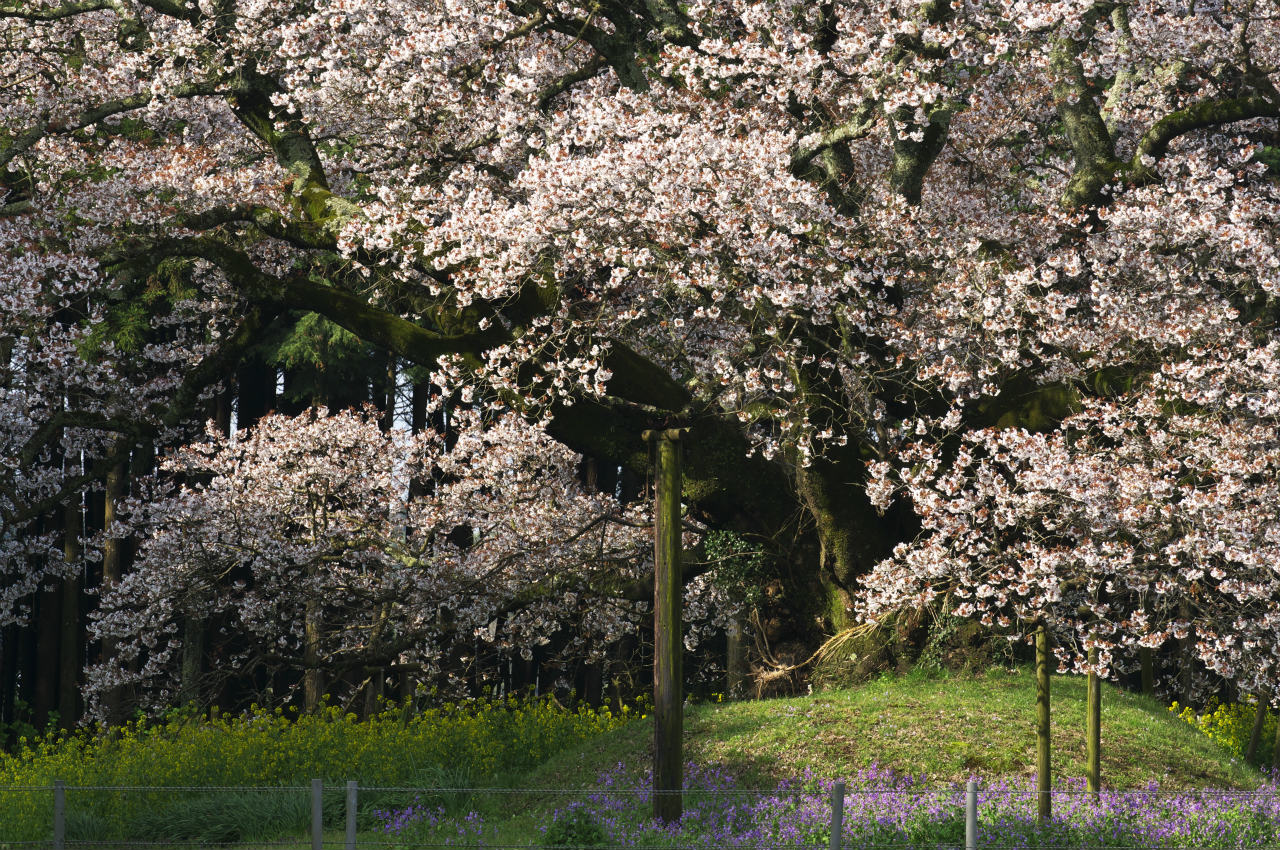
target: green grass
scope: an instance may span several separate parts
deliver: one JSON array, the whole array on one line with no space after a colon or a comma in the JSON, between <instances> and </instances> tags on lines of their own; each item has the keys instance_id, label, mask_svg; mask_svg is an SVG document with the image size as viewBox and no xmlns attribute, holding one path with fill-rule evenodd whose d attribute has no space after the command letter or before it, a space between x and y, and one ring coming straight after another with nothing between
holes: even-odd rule
<instances>
[{"instance_id":1,"label":"green grass","mask_svg":"<svg viewBox=\"0 0 1280 850\"><path fill-rule=\"evenodd\" d=\"M969 778L1033 777L1035 761L1035 681L1030 669L996 669L981 675L910 675L881 678L855 688L823 691L797 698L692 705L685 715L685 760L722 766L738 777L738 788L772 788L780 781L802 777L839 778L875 764L944 784ZM1229 752L1175 716L1162 703L1103 684L1103 784L1114 789L1141 788L1156 780L1163 789L1257 787L1262 775L1234 760ZM525 775L518 785L532 789L594 788L599 775L622 763L634 777L643 773L652 759L652 722L648 720L627 724L558 754ZM487 843L539 844L552 810L569 802L566 796L534 792L499 798L475 798L468 803L484 815ZM1053 677L1053 768L1058 778L1082 777L1085 769L1085 679L1073 675ZM447 824L438 837L447 838L453 827Z\"/></svg>"},{"instance_id":2,"label":"green grass","mask_svg":"<svg viewBox=\"0 0 1280 850\"><path fill-rule=\"evenodd\" d=\"M855 688L821 691L805 697L691 705L685 716L685 759L705 765L719 765L737 777L739 788L765 788L806 775L837 779L874 764L943 784L968 778L1031 777L1035 762L1035 684L1030 670L994 670L982 675L911 675L881 678ZM636 777L652 762L652 721L644 721L597 723L538 750L549 759L531 767L507 755L501 776L472 769L463 758L414 770L411 777L391 768L379 779L390 784L443 785L475 784L530 789L528 793L473 795L465 800L428 798L432 805L443 804L455 816L473 808L484 814L486 843L540 844L550 813L571 799L548 789L595 788L598 776L622 763ZM1236 762L1231 754L1157 702L1103 685L1103 782L1113 788L1142 787L1155 780L1164 788L1249 788L1260 783L1261 774ZM188 799L170 798L136 825L151 838L187 836L199 840L301 839L308 812L306 794L233 794L227 798L193 792ZM1083 776L1085 681L1080 677L1053 677L1053 768L1059 778ZM397 807L412 803L413 793L389 792L378 795L361 793L361 840L379 845L372 806ZM478 729L507 723L501 715L481 715L450 731L451 738L467 729L479 748L487 739ZM341 830L340 792L326 793L326 828ZM88 806L71 832L95 832L103 806ZM336 764L324 771L332 782L357 777ZM514 724L502 731L512 738L543 726ZM442 825L440 839L456 836L456 822ZM274 781L303 784L297 776ZM513 739L501 748L522 749Z\"/></svg>"},{"instance_id":3,"label":"green grass","mask_svg":"<svg viewBox=\"0 0 1280 850\"><path fill-rule=\"evenodd\" d=\"M943 783L977 777L1033 776L1035 761L1035 682L1029 669L995 670L980 675L910 675L879 678L857 688L822 691L805 697L692 705L685 716L685 759L724 765L747 787L766 787L807 772L832 779L875 764ZM1231 754L1169 712L1162 703L1103 684L1102 772L1105 786L1136 789L1156 780L1165 788L1247 788L1260 783L1260 773L1233 761ZM642 771L652 752L652 726L647 722L629 724L555 756L531 773L528 780L543 787L582 785L619 761ZM1052 677L1053 718L1052 765L1057 776L1085 775L1085 678L1077 676Z\"/></svg>"}]
</instances>

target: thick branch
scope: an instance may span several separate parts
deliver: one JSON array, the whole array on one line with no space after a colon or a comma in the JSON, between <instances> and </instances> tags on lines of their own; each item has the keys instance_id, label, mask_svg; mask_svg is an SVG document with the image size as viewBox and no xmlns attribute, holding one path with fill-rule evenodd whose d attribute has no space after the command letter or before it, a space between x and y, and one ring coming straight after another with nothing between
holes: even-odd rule
<instances>
[{"instance_id":1,"label":"thick branch","mask_svg":"<svg viewBox=\"0 0 1280 850\"><path fill-rule=\"evenodd\" d=\"M230 224L240 224L251 225L266 235L304 249L333 251L337 249L337 241L333 234L322 230L312 223L289 220L277 212L268 208L254 205L237 205L228 207L213 208L195 214L180 214L175 219L175 224L181 228L200 231Z\"/></svg>"},{"instance_id":2,"label":"thick branch","mask_svg":"<svg viewBox=\"0 0 1280 850\"><path fill-rule=\"evenodd\" d=\"M893 122L893 161L890 171L889 180L891 188L910 204L915 205L921 202L924 181L929 169L945 146L953 111L948 105L932 110L928 115L928 124L921 129L922 135L920 139L899 136L898 122Z\"/></svg>"},{"instance_id":3,"label":"thick branch","mask_svg":"<svg viewBox=\"0 0 1280 850\"><path fill-rule=\"evenodd\" d=\"M295 116L280 120L270 98L281 90L275 81L261 74L251 74L243 79L242 85L228 101L236 117L271 150L277 161L295 176L292 193L301 214L323 228L336 231L346 219L355 213L354 205L332 193L318 153L305 125Z\"/></svg>"},{"instance_id":4,"label":"thick branch","mask_svg":"<svg viewBox=\"0 0 1280 850\"><path fill-rule=\"evenodd\" d=\"M1232 99L1201 102L1169 114L1154 124L1143 136L1128 167L1128 175L1133 182L1140 183L1150 182L1155 179L1154 164L1166 154L1169 145L1178 137L1194 131L1256 118L1280 118L1280 104L1260 96L1255 95Z\"/></svg>"},{"instance_id":5,"label":"thick branch","mask_svg":"<svg viewBox=\"0 0 1280 850\"><path fill-rule=\"evenodd\" d=\"M951 121L957 105L941 101L928 110L925 125L910 133L903 133L901 128L914 122L913 110L905 107L888 116L893 140L893 162L890 170L889 181L891 188L911 205L920 204L925 177L947 143ZM904 38L897 41L894 52L898 57L895 61L905 64L913 55L940 60L947 54L939 45L927 43L920 39ZM917 11L928 22L936 24L950 19L954 13L950 3L942 0L921 4Z\"/></svg>"},{"instance_id":6,"label":"thick branch","mask_svg":"<svg viewBox=\"0 0 1280 850\"><path fill-rule=\"evenodd\" d=\"M1086 82L1080 56L1091 36L1102 8L1098 5L1086 15L1079 38L1064 35L1057 40L1051 53L1051 66L1057 78L1053 88L1057 109L1073 152L1074 170L1062 197L1063 206L1072 207L1095 203L1102 197L1102 188L1112 180L1117 166L1114 143Z\"/></svg>"},{"instance_id":7,"label":"thick branch","mask_svg":"<svg viewBox=\"0 0 1280 850\"><path fill-rule=\"evenodd\" d=\"M828 130L809 144L799 149L792 155L791 166L793 173L804 170L808 163L823 150L863 138L869 133L876 121L875 105L867 101L858 108L850 119Z\"/></svg>"},{"instance_id":8,"label":"thick branch","mask_svg":"<svg viewBox=\"0 0 1280 850\"><path fill-rule=\"evenodd\" d=\"M659 35L668 43L686 46L697 46L698 40L688 28L688 18L678 4L669 0L643 0L643 4L649 18L656 26Z\"/></svg>"},{"instance_id":9,"label":"thick branch","mask_svg":"<svg viewBox=\"0 0 1280 850\"><path fill-rule=\"evenodd\" d=\"M60 20L78 15L101 10L115 8L116 4L115 0L83 0L83 2L71 2L60 6L45 8L32 8L26 3L17 5L7 4L0 6L0 18L13 18L25 20L46 22Z\"/></svg>"},{"instance_id":10,"label":"thick branch","mask_svg":"<svg viewBox=\"0 0 1280 850\"><path fill-rule=\"evenodd\" d=\"M68 495L82 490L93 482L102 480L110 469L125 459L133 446L150 439L163 428L171 428L189 420L198 407L203 390L221 379L259 338L262 330L281 310L280 305L267 304L248 308L235 332L226 337L221 346L187 373L154 422L116 421L81 413L68 413L60 424L66 426L89 426L115 431L121 435L104 454L79 475L65 479L59 492L27 504L2 517L6 526L21 526L59 507ZM41 432L52 434L60 432L58 428L44 427Z\"/></svg>"},{"instance_id":11,"label":"thick branch","mask_svg":"<svg viewBox=\"0 0 1280 850\"><path fill-rule=\"evenodd\" d=\"M153 95L147 91L104 103L63 120L49 119L33 126L17 137L7 148L0 152L0 171L4 170L16 157L23 154L47 135L54 133L66 133L85 128L113 116L142 108L151 103ZM166 95L175 98L187 98L222 94L219 83L208 81L176 87Z\"/></svg>"},{"instance_id":12,"label":"thick branch","mask_svg":"<svg viewBox=\"0 0 1280 850\"><path fill-rule=\"evenodd\" d=\"M332 287L324 286L303 278L294 278L284 283L282 295L289 305L318 313L363 339L420 365L434 365L439 356L451 354L477 356L490 348L511 340L511 333L496 323L485 331L447 335L436 333L370 304L362 298Z\"/></svg>"}]
</instances>

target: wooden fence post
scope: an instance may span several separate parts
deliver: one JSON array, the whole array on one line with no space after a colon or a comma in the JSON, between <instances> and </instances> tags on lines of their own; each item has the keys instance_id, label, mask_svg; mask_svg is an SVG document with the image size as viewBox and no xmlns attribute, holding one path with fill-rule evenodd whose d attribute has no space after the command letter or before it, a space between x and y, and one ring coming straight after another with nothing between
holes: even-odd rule
<instances>
[{"instance_id":1,"label":"wooden fence post","mask_svg":"<svg viewBox=\"0 0 1280 850\"><path fill-rule=\"evenodd\" d=\"M1050 719L1050 641L1047 627L1042 622L1037 628L1035 639L1036 652L1037 734L1038 810L1038 820L1043 824L1051 818L1051 780L1050 741L1051 728Z\"/></svg>"},{"instance_id":2,"label":"wooden fence post","mask_svg":"<svg viewBox=\"0 0 1280 850\"><path fill-rule=\"evenodd\" d=\"M655 498L654 701L654 735L653 808L655 817L665 823L678 821L682 813L682 743L683 721L682 664L682 615L681 440L686 432L682 428L643 432L645 440L656 442Z\"/></svg>"}]
</instances>

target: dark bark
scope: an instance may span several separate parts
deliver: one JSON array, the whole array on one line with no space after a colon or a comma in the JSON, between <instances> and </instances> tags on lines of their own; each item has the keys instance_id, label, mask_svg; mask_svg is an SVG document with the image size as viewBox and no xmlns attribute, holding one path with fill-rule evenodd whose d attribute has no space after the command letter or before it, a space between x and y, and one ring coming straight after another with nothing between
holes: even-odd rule
<instances>
[{"instance_id":1,"label":"dark bark","mask_svg":"<svg viewBox=\"0 0 1280 850\"><path fill-rule=\"evenodd\" d=\"M276 402L277 372L275 368L266 363L260 356L254 355L242 361L236 373L237 398L236 403L236 420L238 429L252 428L257 421L275 408Z\"/></svg>"},{"instance_id":2,"label":"dark bark","mask_svg":"<svg viewBox=\"0 0 1280 850\"><path fill-rule=\"evenodd\" d=\"M1254 721L1252 725L1251 734L1245 756L1246 763L1252 765L1257 763L1257 755L1261 740L1263 728L1267 715L1266 703L1265 699L1259 697L1256 704Z\"/></svg>"},{"instance_id":3,"label":"dark bark","mask_svg":"<svg viewBox=\"0 0 1280 850\"><path fill-rule=\"evenodd\" d=\"M118 585L124 574L125 540L114 535L112 531L119 505L128 493L128 475L124 459L112 466L107 474L103 502L103 528L108 532L103 547L102 574L102 594L108 593ZM119 687L108 690L104 698L104 705L109 724L122 722L124 718L124 703L125 695ZM113 663L117 652L115 639L109 637L102 640L103 661Z\"/></svg>"},{"instance_id":4,"label":"dark bark","mask_svg":"<svg viewBox=\"0 0 1280 850\"><path fill-rule=\"evenodd\" d=\"M183 623L182 649L178 701L182 705L194 704L203 705L203 698L201 684L204 672L204 658L206 650L206 622L201 618L189 615Z\"/></svg>"},{"instance_id":5,"label":"dark bark","mask_svg":"<svg viewBox=\"0 0 1280 850\"><path fill-rule=\"evenodd\" d=\"M78 574L63 579L61 591L61 613L59 673L59 697L58 708L62 729L73 729L79 719L81 711L79 688L79 676L83 661L84 628L82 616L81 579ZM68 508L64 525L64 560L70 564L79 564L82 557L82 546L80 540L82 521L80 500L76 497Z\"/></svg>"},{"instance_id":6,"label":"dark bark","mask_svg":"<svg viewBox=\"0 0 1280 850\"><path fill-rule=\"evenodd\" d=\"M13 725L16 718L16 700L18 695L19 649L21 625L13 624L0 628L0 729L7 730L7 734L0 736L0 748L7 748L12 745Z\"/></svg>"},{"instance_id":7,"label":"dark bark","mask_svg":"<svg viewBox=\"0 0 1280 850\"><path fill-rule=\"evenodd\" d=\"M40 732L47 730L57 703L57 686L59 679L59 649L61 602L59 586L52 584L39 593L35 614L37 655L32 704L33 723Z\"/></svg>"},{"instance_id":8,"label":"dark bark","mask_svg":"<svg viewBox=\"0 0 1280 850\"><path fill-rule=\"evenodd\" d=\"M654 601L654 739L653 816L666 824L679 821L683 809L681 796L683 759L682 754L683 707L682 661L683 647L681 607L682 594L681 567L681 433L669 430L662 432L648 432L647 437L656 443L655 496L654 510L655 578Z\"/></svg>"}]
</instances>

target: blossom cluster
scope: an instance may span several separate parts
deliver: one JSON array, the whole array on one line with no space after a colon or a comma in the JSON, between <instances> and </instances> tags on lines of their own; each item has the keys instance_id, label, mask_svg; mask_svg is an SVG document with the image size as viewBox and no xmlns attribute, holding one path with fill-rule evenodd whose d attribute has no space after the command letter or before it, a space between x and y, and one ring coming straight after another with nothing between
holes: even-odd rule
<instances>
[{"instance_id":1,"label":"blossom cluster","mask_svg":"<svg viewBox=\"0 0 1280 850\"><path fill-rule=\"evenodd\" d=\"M88 671L91 696L125 684L140 689L144 705L158 709L173 701L181 680L185 622L204 622L221 656L217 676L230 677L255 669L300 670L309 654L321 657L329 676L374 665L419 668L421 677L453 677L479 644L505 658L528 657L553 640L565 656L600 661L621 637L639 631L650 605L621 591L652 573L652 532L643 510L619 504L613 495L587 491L576 476L580 458L510 413L493 419L460 409L451 416L452 433L382 431L375 411L330 413L322 407L292 418L273 414L231 439L211 428L207 437L166 458L151 485L123 508L123 525L142 534L133 571L104 593L93 623L94 633L117 641L117 656ZM689 642L736 612L736 601L706 580L690 588Z\"/></svg>"}]
</instances>

